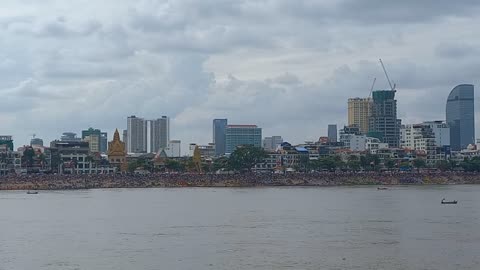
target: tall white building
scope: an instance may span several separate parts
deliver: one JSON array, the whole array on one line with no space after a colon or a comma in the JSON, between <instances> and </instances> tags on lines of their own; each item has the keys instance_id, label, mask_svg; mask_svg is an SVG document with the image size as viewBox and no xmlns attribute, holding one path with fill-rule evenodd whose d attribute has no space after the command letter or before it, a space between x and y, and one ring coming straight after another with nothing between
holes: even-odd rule
<instances>
[{"instance_id":1,"label":"tall white building","mask_svg":"<svg viewBox=\"0 0 480 270\"><path fill-rule=\"evenodd\" d=\"M149 121L150 123L150 151L156 153L160 149L167 148L170 141L170 119L166 116L162 116L161 118Z\"/></svg>"},{"instance_id":2,"label":"tall white building","mask_svg":"<svg viewBox=\"0 0 480 270\"><path fill-rule=\"evenodd\" d=\"M275 151L277 147L283 143L283 138L280 136L273 136L269 137L265 137L263 141L263 148L267 151Z\"/></svg>"},{"instance_id":3,"label":"tall white building","mask_svg":"<svg viewBox=\"0 0 480 270\"><path fill-rule=\"evenodd\" d=\"M147 122L144 118L139 118L133 115L127 118L127 153L147 153Z\"/></svg>"},{"instance_id":4,"label":"tall white building","mask_svg":"<svg viewBox=\"0 0 480 270\"><path fill-rule=\"evenodd\" d=\"M426 121L428 122L423 122L424 125L428 125L432 130L435 136L435 140L436 146L442 147L443 146L450 146L450 128L449 128L447 123L443 121Z\"/></svg>"}]
</instances>

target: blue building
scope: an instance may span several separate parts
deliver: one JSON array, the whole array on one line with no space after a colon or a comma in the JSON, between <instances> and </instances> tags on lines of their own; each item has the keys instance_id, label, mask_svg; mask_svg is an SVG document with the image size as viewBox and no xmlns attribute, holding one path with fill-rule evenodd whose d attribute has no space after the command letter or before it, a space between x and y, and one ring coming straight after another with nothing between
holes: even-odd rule
<instances>
[{"instance_id":1,"label":"blue building","mask_svg":"<svg viewBox=\"0 0 480 270\"><path fill-rule=\"evenodd\" d=\"M474 99L474 86L470 84L461 84L452 89L448 97L446 105L446 121L450 128L450 140L451 150L456 151L467 148L468 145L475 143L475 122Z\"/></svg>"},{"instance_id":2,"label":"blue building","mask_svg":"<svg viewBox=\"0 0 480 270\"><path fill-rule=\"evenodd\" d=\"M226 148L226 154L231 154L235 150L237 146L246 145L251 145L257 147L262 147L262 129L257 127L256 125L227 125L225 130Z\"/></svg>"},{"instance_id":3,"label":"blue building","mask_svg":"<svg viewBox=\"0 0 480 270\"><path fill-rule=\"evenodd\" d=\"M228 120L226 119L214 119L213 122L213 142L215 145L215 155L218 156L224 155L226 146L225 131L228 124Z\"/></svg>"}]
</instances>

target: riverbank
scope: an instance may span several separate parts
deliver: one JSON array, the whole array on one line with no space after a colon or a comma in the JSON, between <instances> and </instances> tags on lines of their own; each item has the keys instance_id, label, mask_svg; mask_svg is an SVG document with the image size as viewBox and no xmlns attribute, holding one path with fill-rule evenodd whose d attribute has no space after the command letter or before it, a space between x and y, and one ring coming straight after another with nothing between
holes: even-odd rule
<instances>
[{"instance_id":1,"label":"riverbank","mask_svg":"<svg viewBox=\"0 0 480 270\"><path fill-rule=\"evenodd\" d=\"M21 176L6 176L0 177L0 190L54 190L77 189L124 188L186 187L246 187L269 186L333 186L356 185L398 185L413 184L417 185L436 184L440 185L451 184L480 184L480 173L448 173L327 173L305 174L298 173L282 175L276 174L237 174L229 175L207 174L153 174L144 176L136 175L43 175Z\"/></svg>"}]
</instances>

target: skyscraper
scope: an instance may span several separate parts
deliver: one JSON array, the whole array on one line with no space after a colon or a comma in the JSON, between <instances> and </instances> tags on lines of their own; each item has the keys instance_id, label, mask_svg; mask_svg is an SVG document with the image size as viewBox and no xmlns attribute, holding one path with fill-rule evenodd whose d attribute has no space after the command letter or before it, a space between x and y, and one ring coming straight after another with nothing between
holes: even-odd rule
<instances>
[{"instance_id":1,"label":"skyscraper","mask_svg":"<svg viewBox=\"0 0 480 270\"><path fill-rule=\"evenodd\" d=\"M475 143L475 122L474 99L474 85L468 84L461 84L452 89L448 97L446 105L446 121L450 128L450 144L452 150L457 151L464 149L470 144Z\"/></svg>"},{"instance_id":2,"label":"skyscraper","mask_svg":"<svg viewBox=\"0 0 480 270\"><path fill-rule=\"evenodd\" d=\"M213 142L215 145L215 155L220 156L225 154L226 141L225 136L225 130L228 124L228 120L226 119L214 119L213 122Z\"/></svg>"},{"instance_id":3,"label":"skyscraper","mask_svg":"<svg viewBox=\"0 0 480 270\"><path fill-rule=\"evenodd\" d=\"M149 121L150 123L150 152L157 153L159 149L163 149L167 148L170 140L170 119L166 116L162 116L161 118Z\"/></svg>"},{"instance_id":4,"label":"skyscraper","mask_svg":"<svg viewBox=\"0 0 480 270\"><path fill-rule=\"evenodd\" d=\"M328 125L328 141L331 142L337 142L337 125L333 124L329 124L331 125Z\"/></svg>"},{"instance_id":5,"label":"skyscraper","mask_svg":"<svg viewBox=\"0 0 480 270\"><path fill-rule=\"evenodd\" d=\"M144 118L139 118L133 115L127 118L127 144L128 148L127 153L147 153L147 122Z\"/></svg>"},{"instance_id":6,"label":"skyscraper","mask_svg":"<svg viewBox=\"0 0 480 270\"><path fill-rule=\"evenodd\" d=\"M225 132L226 146L226 153L229 154L233 153L237 146L244 145L251 145L257 147L262 147L262 129L257 127L256 125L227 125Z\"/></svg>"},{"instance_id":7,"label":"skyscraper","mask_svg":"<svg viewBox=\"0 0 480 270\"><path fill-rule=\"evenodd\" d=\"M371 113L369 119L369 136L378 138L384 143L388 143L389 147L398 149L400 141L400 134L401 120L397 118L397 102L395 99L395 90L379 90L373 92L373 100Z\"/></svg>"},{"instance_id":8,"label":"skyscraper","mask_svg":"<svg viewBox=\"0 0 480 270\"><path fill-rule=\"evenodd\" d=\"M369 130L369 119L371 112L372 102L372 98L350 98L348 101L348 125L351 126L355 125L359 127L362 134L367 134Z\"/></svg>"}]
</instances>

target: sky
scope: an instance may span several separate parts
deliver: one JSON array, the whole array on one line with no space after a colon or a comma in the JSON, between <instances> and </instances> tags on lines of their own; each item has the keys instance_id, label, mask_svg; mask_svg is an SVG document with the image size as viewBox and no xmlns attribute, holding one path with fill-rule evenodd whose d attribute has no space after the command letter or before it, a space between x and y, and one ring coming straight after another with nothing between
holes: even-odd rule
<instances>
[{"instance_id":1,"label":"sky","mask_svg":"<svg viewBox=\"0 0 480 270\"><path fill-rule=\"evenodd\" d=\"M395 1L373 0L255 0L173 0L101 0L3 0L0 12L0 135L13 135L16 147L27 144L33 134L47 142L60 137L63 131L79 132L91 126L108 132L111 139L115 129L125 129L127 116L132 115L152 119L166 115L171 117L171 139L181 139L184 145L193 142L203 144L212 142L212 118L228 118L230 124L256 124L263 128L263 136L280 135L291 144L326 136L328 124L337 124L339 128L347 123L347 98L352 97L368 97L373 79L377 78L375 89L389 89L378 59L383 59L391 79L396 83L399 118L405 123L445 119L445 105L448 94L455 85L463 83L477 84L480 77L480 31L476 26L480 24L480 0L411 0ZM477 111L475 125L479 127L480 116ZM478 94L475 101L478 108Z\"/></svg>"}]
</instances>

